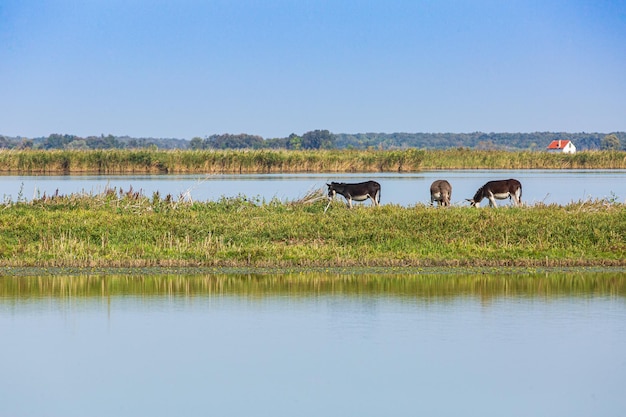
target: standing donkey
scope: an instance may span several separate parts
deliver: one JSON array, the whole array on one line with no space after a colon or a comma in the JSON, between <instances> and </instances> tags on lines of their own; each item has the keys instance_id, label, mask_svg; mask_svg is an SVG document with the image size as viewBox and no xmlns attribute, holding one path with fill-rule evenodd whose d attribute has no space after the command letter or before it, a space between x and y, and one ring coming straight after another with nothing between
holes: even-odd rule
<instances>
[{"instance_id":1,"label":"standing donkey","mask_svg":"<svg viewBox=\"0 0 626 417\"><path fill-rule=\"evenodd\" d=\"M494 208L497 207L495 199L503 200L508 198L512 200L514 206L521 206L522 186L518 180L514 179L509 179L507 180L502 180L490 181L479 188L472 199L467 199L471 204L472 207L480 207L480 202L485 198L489 199L489 205Z\"/></svg>"},{"instance_id":2,"label":"standing donkey","mask_svg":"<svg viewBox=\"0 0 626 417\"><path fill-rule=\"evenodd\" d=\"M431 184L430 189L431 206L433 206L435 201L438 202L438 206L450 206L450 202L452 190L452 188L449 182L445 180L436 180Z\"/></svg>"},{"instance_id":3,"label":"standing donkey","mask_svg":"<svg viewBox=\"0 0 626 417\"><path fill-rule=\"evenodd\" d=\"M344 183L332 182L326 186L328 186L328 191L329 205L336 194L341 194L346 198L349 208L352 208L352 201L366 201L368 198L372 200L373 205L378 206L380 203L380 192L381 188L380 184L374 181L365 181L367 182L355 183Z\"/></svg>"}]
</instances>

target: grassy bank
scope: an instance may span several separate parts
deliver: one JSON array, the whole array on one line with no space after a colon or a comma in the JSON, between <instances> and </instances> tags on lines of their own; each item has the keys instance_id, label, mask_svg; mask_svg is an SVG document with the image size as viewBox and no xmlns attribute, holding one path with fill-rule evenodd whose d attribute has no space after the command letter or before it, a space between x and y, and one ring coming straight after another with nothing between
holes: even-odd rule
<instances>
[{"instance_id":1,"label":"grassy bank","mask_svg":"<svg viewBox=\"0 0 626 417\"><path fill-rule=\"evenodd\" d=\"M583 202L561 206L538 206L520 208L474 209L463 207L436 209L420 205L408 208L390 205L375 208L364 206L349 210L336 201L325 214L326 200L290 203L249 201L244 198L226 199L215 202L193 203L112 191L98 196L71 196L0 206L0 266L77 267L135 267L168 266L241 267L316 267L383 266L387 267L470 266L626 266L626 205L605 201Z\"/></svg>"},{"instance_id":2,"label":"grassy bank","mask_svg":"<svg viewBox=\"0 0 626 417\"><path fill-rule=\"evenodd\" d=\"M0 174L67 174L90 173L115 174L151 173L264 173L297 172L406 172L430 169L565 169L578 168L601 169L626 168L626 152L610 151L580 152L574 155L556 154L537 152L476 151L467 149L427 150L408 149L379 151L371 150L329 150L292 151L282 150L170 151L148 150L98 150L86 151L0 150Z\"/></svg>"}]
</instances>

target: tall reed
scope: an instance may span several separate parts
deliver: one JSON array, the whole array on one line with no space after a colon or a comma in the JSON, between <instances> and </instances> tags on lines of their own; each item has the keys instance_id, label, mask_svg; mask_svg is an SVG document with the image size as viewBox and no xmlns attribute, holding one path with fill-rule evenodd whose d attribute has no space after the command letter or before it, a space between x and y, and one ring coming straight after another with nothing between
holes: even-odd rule
<instances>
[{"instance_id":1,"label":"tall reed","mask_svg":"<svg viewBox=\"0 0 626 417\"><path fill-rule=\"evenodd\" d=\"M332 172L415 171L420 169L426 151L411 149L403 151L330 151L244 150L204 151L194 150L185 151L129 150L60 151L28 150L0 151L0 173L13 174L100 173L216 173Z\"/></svg>"},{"instance_id":2,"label":"tall reed","mask_svg":"<svg viewBox=\"0 0 626 417\"><path fill-rule=\"evenodd\" d=\"M626 151L604 151L582 152L572 155L525 151L517 152L472 150L466 149L428 150L409 149L403 150L319 150L299 151L277 150L222 150L218 151L204 150L114 150L77 150L0 150L0 174L62 174L85 173L120 174L143 173L270 173L301 172L408 172L429 169L525 169L532 168L555 169L587 168L626 169Z\"/></svg>"},{"instance_id":3,"label":"tall reed","mask_svg":"<svg viewBox=\"0 0 626 417\"><path fill-rule=\"evenodd\" d=\"M463 148L427 151L422 164L422 169L622 169L626 168L626 152L620 151L585 151L574 154L552 153L537 151L516 151L512 152L492 150L472 150Z\"/></svg>"}]
</instances>

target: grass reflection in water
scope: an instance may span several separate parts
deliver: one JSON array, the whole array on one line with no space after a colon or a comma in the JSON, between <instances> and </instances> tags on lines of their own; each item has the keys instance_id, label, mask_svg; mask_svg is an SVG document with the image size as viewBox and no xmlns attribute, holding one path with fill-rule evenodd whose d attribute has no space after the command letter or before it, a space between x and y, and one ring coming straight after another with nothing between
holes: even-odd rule
<instances>
[{"instance_id":1,"label":"grass reflection in water","mask_svg":"<svg viewBox=\"0 0 626 417\"><path fill-rule=\"evenodd\" d=\"M466 274L397 275L365 274L356 275L311 273L302 273L271 275L260 274L188 275L137 275L14 277L0 277L0 300L40 298L101 297L124 295L149 296L200 296L229 295L259 297L282 295L294 297L304 297L320 295L369 296L383 295L389 297L426 299L433 298L468 296L479 296L483 298L494 298L511 296L524 297L589 296L626 296L626 275L620 272L566 272L516 275Z\"/></svg>"}]
</instances>

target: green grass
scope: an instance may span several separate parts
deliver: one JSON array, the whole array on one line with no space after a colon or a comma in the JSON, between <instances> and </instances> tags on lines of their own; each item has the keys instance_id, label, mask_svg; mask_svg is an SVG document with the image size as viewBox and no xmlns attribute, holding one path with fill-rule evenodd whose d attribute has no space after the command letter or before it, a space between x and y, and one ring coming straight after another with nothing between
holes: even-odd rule
<instances>
[{"instance_id":1,"label":"green grass","mask_svg":"<svg viewBox=\"0 0 626 417\"><path fill-rule=\"evenodd\" d=\"M337 200L325 214L326 200L312 195L299 202L252 201L244 197L225 199L215 202L192 203L154 196L150 198L136 194L110 191L99 195L76 195L0 205L0 267L149 267L153 266L208 267L298 267L319 268L330 267L527 266L626 266L626 205L606 201L589 201L560 206L556 205L498 209L458 207L437 209L422 205L407 207L388 205L378 207L360 206L350 210Z\"/></svg>"}]
</instances>

